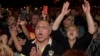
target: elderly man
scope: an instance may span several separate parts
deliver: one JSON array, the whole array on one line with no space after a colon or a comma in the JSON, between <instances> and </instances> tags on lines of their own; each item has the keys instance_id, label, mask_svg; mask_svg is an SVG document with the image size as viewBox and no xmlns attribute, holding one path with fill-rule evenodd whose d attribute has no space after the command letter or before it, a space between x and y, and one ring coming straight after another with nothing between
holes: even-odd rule
<instances>
[{"instance_id":1,"label":"elderly man","mask_svg":"<svg viewBox=\"0 0 100 56\"><path fill-rule=\"evenodd\" d=\"M46 21L41 20L41 21L38 22L35 28L36 39L32 42L33 44L33 48L31 49L30 56L35 56L33 55L37 56L41 56L54 55L62 55L63 51L64 50L62 45L60 44L59 44L53 40L50 36L51 32L51 28L50 24Z\"/></svg>"}]
</instances>

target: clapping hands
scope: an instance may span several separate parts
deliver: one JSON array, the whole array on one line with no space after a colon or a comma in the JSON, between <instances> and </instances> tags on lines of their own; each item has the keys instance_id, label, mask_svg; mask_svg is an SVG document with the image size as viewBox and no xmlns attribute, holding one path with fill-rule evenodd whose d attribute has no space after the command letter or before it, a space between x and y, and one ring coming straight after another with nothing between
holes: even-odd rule
<instances>
[{"instance_id":1,"label":"clapping hands","mask_svg":"<svg viewBox=\"0 0 100 56\"><path fill-rule=\"evenodd\" d=\"M30 56L42 56L40 51L38 49L37 51L35 47L32 47L30 54Z\"/></svg>"}]
</instances>

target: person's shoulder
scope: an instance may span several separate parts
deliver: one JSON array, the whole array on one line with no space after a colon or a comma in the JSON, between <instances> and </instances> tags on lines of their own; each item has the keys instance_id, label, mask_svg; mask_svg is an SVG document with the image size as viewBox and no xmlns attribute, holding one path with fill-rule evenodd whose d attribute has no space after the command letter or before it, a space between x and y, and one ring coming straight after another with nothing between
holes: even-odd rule
<instances>
[{"instance_id":1,"label":"person's shoulder","mask_svg":"<svg viewBox=\"0 0 100 56\"><path fill-rule=\"evenodd\" d=\"M55 52L55 54L60 55L65 51L65 49L64 45L55 41L52 42L52 47Z\"/></svg>"},{"instance_id":2,"label":"person's shoulder","mask_svg":"<svg viewBox=\"0 0 100 56\"><path fill-rule=\"evenodd\" d=\"M26 44L24 45L32 45L34 43L31 43L35 40L33 39L31 40L26 40Z\"/></svg>"},{"instance_id":3,"label":"person's shoulder","mask_svg":"<svg viewBox=\"0 0 100 56\"><path fill-rule=\"evenodd\" d=\"M58 42L54 40L53 39L52 44L53 46L58 47L63 47L63 44Z\"/></svg>"},{"instance_id":4,"label":"person's shoulder","mask_svg":"<svg viewBox=\"0 0 100 56\"><path fill-rule=\"evenodd\" d=\"M80 37L91 36L92 37L94 35L88 32L86 32Z\"/></svg>"}]
</instances>

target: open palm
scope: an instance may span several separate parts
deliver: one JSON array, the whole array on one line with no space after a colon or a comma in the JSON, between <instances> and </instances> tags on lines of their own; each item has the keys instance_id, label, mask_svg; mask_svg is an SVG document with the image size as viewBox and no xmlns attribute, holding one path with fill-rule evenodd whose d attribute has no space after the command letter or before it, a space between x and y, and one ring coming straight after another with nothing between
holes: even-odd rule
<instances>
[{"instance_id":1,"label":"open palm","mask_svg":"<svg viewBox=\"0 0 100 56\"><path fill-rule=\"evenodd\" d=\"M84 13L89 13L90 11L90 5L88 1L84 0L84 4L82 6Z\"/></svg>"},{"instance_id":2,"label":"open palm","mask_svg":"<svg viewBox=\"0 0 100 56\"><path fill-rule=\"evenodd\" d=\"M70 3L69 2L65 2L63 5L63 7L61 13L65 15L69 13L70 11L69 7Z\"/></svg>"}]
</instances>

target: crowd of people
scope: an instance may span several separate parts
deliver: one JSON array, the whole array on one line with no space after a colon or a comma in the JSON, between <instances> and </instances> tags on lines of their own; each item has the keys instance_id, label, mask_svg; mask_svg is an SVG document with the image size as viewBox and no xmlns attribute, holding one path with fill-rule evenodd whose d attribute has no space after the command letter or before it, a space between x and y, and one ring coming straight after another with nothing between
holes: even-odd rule
<instances>
[{"instance_id":1,"label":"crowd of people","mask_svg":"<svg viewBox=\"0 0 100 56\"><path fill-rule=\"evenodd\" d=\"M85 0L84 1L84 5L83 3L80 9L79 8L75 9L76 8L70 8L70 4L68 1L64 3L62 9L61 8L57 8L53 10L54 9L49 9L49 7L43 8L43 10L41 9L36 8L32 10L33 9L29 6L26 6L26 9L10 9L8 10L2 9L1 5L0 8L0 56L100 56L100 11L96 12L92 10L92 13L91 11L91 7L89 2Z\"/></svg>"}]
</instances>

